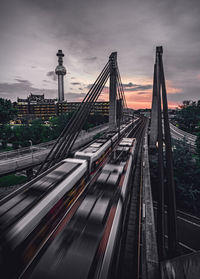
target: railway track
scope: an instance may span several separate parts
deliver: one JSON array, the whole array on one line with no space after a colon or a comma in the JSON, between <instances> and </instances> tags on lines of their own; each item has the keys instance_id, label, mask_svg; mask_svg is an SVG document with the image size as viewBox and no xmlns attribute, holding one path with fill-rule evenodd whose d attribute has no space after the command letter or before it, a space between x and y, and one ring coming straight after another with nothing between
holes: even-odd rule
<instances>
[{"instance_id":1,"label":"railway track","mask_svg":"<svg viewBox=\"0 0 200 279\"><path fill-rule=\"evenodd\" d=\"M143 142L146 120L144 119L140 126L130 135L136 137L138 143L136 149L136 155L135 162L133 166L133 175L132 186L130 190L130 193L126 210L126 216L124 225L124 229L122 234L120 254L118 259L119 267L116 273L116 278L118 279L123 278L127 279L132 278L139 278L140 268L139 261L140 263L140 244L141 210L141 178L142 158L142 154Z\"/></svg>"}]
</instances>

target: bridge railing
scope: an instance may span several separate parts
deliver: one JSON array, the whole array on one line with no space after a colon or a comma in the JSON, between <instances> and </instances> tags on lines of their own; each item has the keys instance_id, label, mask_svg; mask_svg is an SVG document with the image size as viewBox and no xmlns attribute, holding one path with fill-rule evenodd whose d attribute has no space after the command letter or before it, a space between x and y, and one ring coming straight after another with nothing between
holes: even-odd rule
<instances>
[{"instance_id":1,"label":"bridge railing","mask_svg":"<svg viewBox=\"0 0 200 279\"><path fill-rule=\"evenodd\" d=\"M148 131L146 128L145 139L144 138L143 152L142 178L143 193L142 194L142 274L142 278L147 279L154 279L158 278L159 272L159 265L158 258L157 245L155 225L152 194L151 189L150 173L149 166L148 143Z\"/></svg>"},{"instance_id":2,"label":"bridge railing","mask_svg":"<svg viewBox=\"0 0 200 279\"><path fill-rule=\"evenodd\" d=\"M197 138L197 136L182 130L170 123L170 127L175 130L182 135L184 136L182 137L186 136L185 137L190 139L190 140L195 142Z\"/></svg>"}]
</instances>

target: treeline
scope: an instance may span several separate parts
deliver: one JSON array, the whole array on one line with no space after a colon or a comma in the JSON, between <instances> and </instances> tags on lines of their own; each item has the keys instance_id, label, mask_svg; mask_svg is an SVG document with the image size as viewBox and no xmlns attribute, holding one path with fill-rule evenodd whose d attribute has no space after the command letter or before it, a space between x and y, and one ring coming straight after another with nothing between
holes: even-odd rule
<instances>
[{"instance_id":1,"label":"treeline","mask_svg":"<svg viewBox=\"0 0 200 279\"><path fill-rule=\"evenodd\" d=\"M192 151L188 145L185 141L181 141L173 140L173 153L174 175L175 184L176 192L176 196L177 208L195 215L200 217L200 100L196 102L188 101L184 101L179 110L176 114L174 123L181 129L193 134L197 134L196 152ZM151 179L154 199L158 199L157 198L158 191L157 190L159 186L157 169L157 155L150 154L150 163Z\"/></svg>"},{"instance_id":2,"label":"treeline","mask_svg":"<svg viewBox=\"0 0 200 279\"><path fill-rule=\"evenodd\" d=\"M181 106L179 106L180 108L180 110L176 112L175 120L177 123L180 129L181 129L187 132L198 135L199 132L200 134L200 100L196 101L185 100Z\"/></svg>"},{"instance_id":3,"label":"treeline","mask_svg":"<svg viewBox=\"0 0 200 279\"><path fill-rule=\"evenodd\" d=\"M176 187L177 205L181 208L194 214L200 216L200 157L200 100L196 101L185 100L180 107L180 109L176 114L175 120L179 128L183 130L192 134L197 135L196 148L196 153L192 153L186 142L177 141L173 141L175 148L173 152L174 160L174 171Z\"/></svg>"},{"instance_id":4,"label":"treeline","mask_svg":"<svg viewBox=\"0 0 200 279\"><path fill-rule=\"evenodd\" d=\"M12 126L7 124L1 125L0 130L0 137L2 144L2 148L6 150L8 142L11 143L14 149L19 148L19 146L23 147L30 146L30 142L31 140L33 145L41 143L50 141L56 139L61 133L67 123L71 118L73 114L63 114L63 115L49 119L49 120L46 124L40 119L35 119L29 124L16 125ZM93 127L108 122L108 117L99 114L95 114L88 117L88 122L84 125L83 129L86 130Z\"/></svg>"},{"instance_id":5,"label":"treeline","mask_svg":"<svg viewBox=\"0 0 200 279\"><path fill-rule=\"evenodd\" d=\"M176 115L174 119L175 120L175 124L181 129L189 133L193 134L197 136L196 147L196 151L200 158L200 100L197 101L185 100L182 105L179 106L180 108L181 109L176 112Z\"/></svg>"},{"instance_id":6,"label":"treeline","mask_svg":"<svg viewBox=\"0 0 200 279\"><path fill-rule=\"evenodd\" d=\"M174 166L174 177L176 189L176 196L177 204L178 208L182 209L195 215L200 216L200 183L199 185L200 179L200 158L199 154L195 154L191 152L190 148L186 142L182 141L177 141L173 140L173 144L174 148L173 152Z\"/></svg>"},{"instance_id":7,"label":"treeline","mask_svg":"<svg viewBox=\"0 0 200 279\"><path fill-rule=\"evenodd\" d=\"M177 208L195 215L200 217L200 187L199 183L200 179L200 161L198 155L192 153L186 142L181 141L173 140L173 155L174 177L176 193L176 198ZM153 196L154 200L158 200L158 187L160 187L158 179L158 174L157 155L150 154L150 163L151 183L153 192ZM166 168L164 170L166 173ZM167 192L165 196L167 197Z\"/></svg>"}]
</instances>

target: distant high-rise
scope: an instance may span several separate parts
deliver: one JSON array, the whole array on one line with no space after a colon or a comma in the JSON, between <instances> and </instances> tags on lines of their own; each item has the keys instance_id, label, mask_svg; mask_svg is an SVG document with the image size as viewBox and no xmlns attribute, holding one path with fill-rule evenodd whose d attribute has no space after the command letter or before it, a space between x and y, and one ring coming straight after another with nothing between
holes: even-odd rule
<instances>
[{"instance_id":1,"label":"distant high-rise","mask_svg":"<svg viewBox=\"0 0 200 279\"><path fill-rule=\"evenodd\" d=\"M55 72L58 76L58 100L59 102L63 102L64 100L64 85L63 76L66 75L66 70L64 66L63 65L63 59L64 55L62 51L63 50L58 50L58 53L56 54L58 57L58 61L59 65L56 67Z\"/></svg>"}]
</instances>

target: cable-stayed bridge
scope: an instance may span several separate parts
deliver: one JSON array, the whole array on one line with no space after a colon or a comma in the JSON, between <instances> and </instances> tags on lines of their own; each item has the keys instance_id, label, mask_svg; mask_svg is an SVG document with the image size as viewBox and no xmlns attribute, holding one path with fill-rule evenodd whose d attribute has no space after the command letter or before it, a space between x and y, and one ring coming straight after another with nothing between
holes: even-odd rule
<instances>
[{"instance_id":1,"label":"cable-stayed bridge","mask_svg":"<svg viewBox=\"0 0 200 279\"><path fill-rule=\"evenodd\" d=\"M154 72L152 108L151 120L142 116L135 118L127 114L127 106L123 86L117 61L117 53L113 52L105 66L95 82L57 140L49 148L32 180L4 198L0 202L0 261L2 278L145 278L167 278L176 272L178 277L181 273L180 268L198 260L198 254L183 258L177 229L177 216L173 170L172 149L171 138L162 54L162 47L157 47ZM101 137L86 144L83 141L82 129L93 106L98 99L108 80L110 105L108 126L101 128L104 133ZM158 176L159 180L157 205L153 205L149 167L149 150L157 154L158 162ZM63 76L66 72L62 65L62 59L59 57L59 67L56 72ZM62 102L62 78L60 78L60 88L59 95ZM79 140L81 145L73 152L74 145ZM197 222L193 218L193 223L198 231ZM182 215L182 219L190 217ZM189 268L184 273L191 272ZM58 51L58 55L64 56Z\"/></svg>"}]
</instances>

